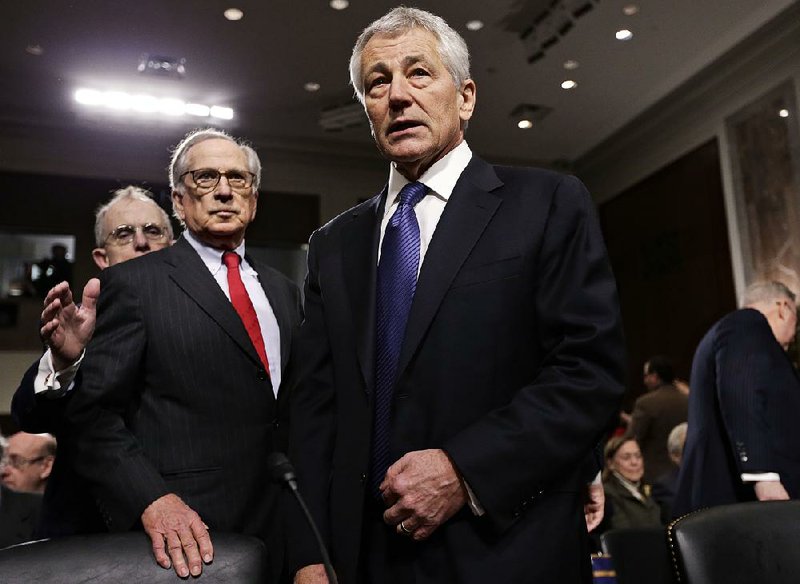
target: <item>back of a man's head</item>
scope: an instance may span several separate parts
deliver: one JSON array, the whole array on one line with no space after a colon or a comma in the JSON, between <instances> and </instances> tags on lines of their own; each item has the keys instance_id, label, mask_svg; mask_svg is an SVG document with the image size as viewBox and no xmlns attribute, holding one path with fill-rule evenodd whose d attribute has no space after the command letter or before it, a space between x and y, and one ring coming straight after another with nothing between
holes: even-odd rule
<instances>
[{"instance_id":1,"label":"back of a man's head","mask_svg":"<svg viewBox=\"0 0 800 584\"><path fill-rule=\"evenodd\" d=\"M743 295L740 303L743 308L751 308L759 311L765 316L776 339L785 350L795 337L797 321L796 295L784 283L777 281L770 282L758 282L748 286Z\"/></svg>"},{"instance_id":2,"label":"back of a man's head","mask_svg":"<svg viewBox=\"0 0 800 584\"><path fill-rule=\"evenodd\" d=\"M647 373L652 374L657 376L659 380L659 384L669 384L674 382L674 371L672 363L670 359L664 355L655 355L647 360L645 367Z\"/></svg>"}]
</instances>

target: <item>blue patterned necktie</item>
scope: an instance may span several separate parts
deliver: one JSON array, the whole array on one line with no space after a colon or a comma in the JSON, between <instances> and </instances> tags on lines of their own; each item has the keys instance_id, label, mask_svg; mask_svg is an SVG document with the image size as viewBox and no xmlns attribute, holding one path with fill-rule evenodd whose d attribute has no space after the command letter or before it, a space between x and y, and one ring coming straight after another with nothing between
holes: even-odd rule
<instances>
[{"instance_id":1,"label":"blue patterned necktie","mask_svg":"<svg viewBox=\"0 0 800 584\"><path fill-rule=\"evenodd\" d=\"M386 227L382 244L380 261L377 272L376 303L376 375L371 459L370 486L373 494L380 499L379 487L390 464L389 452L392 396L396 378L399 356L416 287L420 256L420 232L414 208L429 190L423 183L411 182L399 192L399 204Z\"/></svg>"}]
</instances>

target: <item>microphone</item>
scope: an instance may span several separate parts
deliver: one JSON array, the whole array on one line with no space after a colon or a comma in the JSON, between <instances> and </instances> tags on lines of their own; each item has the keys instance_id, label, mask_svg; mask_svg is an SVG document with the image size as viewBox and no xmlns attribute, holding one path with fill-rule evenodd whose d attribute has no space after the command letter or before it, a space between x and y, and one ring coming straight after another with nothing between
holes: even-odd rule
<instances>
[{"instance_id":1,"label":"microphone","mask_svg":"<svg viewBox=\"0 0 800 584\"><path fill-rule=\"evenodd\" d=\"M294 469L288 458L284 453L275 451L269 454L267 462L271 477L274 482L287 485L293 493L305 516L306 520L314 535L319 548L327 577L330 584L338 584L338 581L322 538L314 521L299 491Z\"/></svg>"}]
</instances>

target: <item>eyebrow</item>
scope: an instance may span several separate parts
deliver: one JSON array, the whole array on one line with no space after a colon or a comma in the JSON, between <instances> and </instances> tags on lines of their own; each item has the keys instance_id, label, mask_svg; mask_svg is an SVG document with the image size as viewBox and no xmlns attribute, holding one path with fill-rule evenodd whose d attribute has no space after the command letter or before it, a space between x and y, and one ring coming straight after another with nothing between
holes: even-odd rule
<instances>
[{"instance_id":1,"label":"eyebrow","mask_svg":"<svg viewBox=\"0 0 800 584\"><path fill-rule=\"evenodd\" d=\"M407 68L417 63L421 62L428 65L428 58L424 55L420 54L418 55L411 55L404 57L401 63L403 68ZM371 66L365 73L365 77L376 72L385 72L389 69L385 62L381 61Z\"/></svg>"}]
</instances>

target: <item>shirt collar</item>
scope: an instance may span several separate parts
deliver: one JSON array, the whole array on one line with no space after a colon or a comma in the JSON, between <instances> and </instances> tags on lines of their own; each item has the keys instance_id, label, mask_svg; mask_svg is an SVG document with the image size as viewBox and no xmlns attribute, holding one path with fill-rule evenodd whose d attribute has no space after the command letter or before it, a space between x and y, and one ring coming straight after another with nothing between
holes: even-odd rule
<instances>
[{"instance_id":1,"label":"shirt collar","mask_svg":"<svg viewBox=\"0 0 800 584\"><path fill-rule=\"evenodd\" d=\"M202 242L198 239L187 229L182 232L187 241L198 254L211 273L216 276L217 272L223 267L222 256L224 251L210 246ZM242 258L241 268L251 273L252 269L244 258L245 256L245 244L243 239L241 244L233 250Z\"/></svg>"},{"instance_id":2,"label":"shirt collar","mask_svg":"<svg viewBox=\"0 0 800 584\"><path fill-rule=\"evenodd\" d=\"M472 153L466 141L462 140L459 145L431 166L418 180L430 188L430 193L447 202L458 180L471 159ZM397 196L402 188L410 182L396 169L396 163L391 163L387 197L386 211L395 204Z\"/></svg>"}]
</instances>

